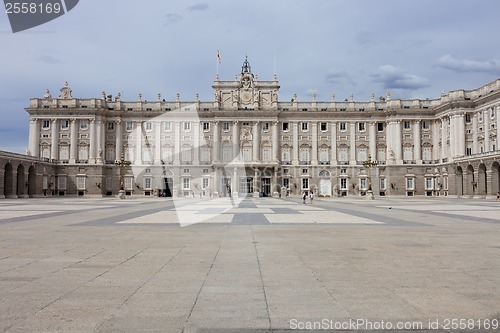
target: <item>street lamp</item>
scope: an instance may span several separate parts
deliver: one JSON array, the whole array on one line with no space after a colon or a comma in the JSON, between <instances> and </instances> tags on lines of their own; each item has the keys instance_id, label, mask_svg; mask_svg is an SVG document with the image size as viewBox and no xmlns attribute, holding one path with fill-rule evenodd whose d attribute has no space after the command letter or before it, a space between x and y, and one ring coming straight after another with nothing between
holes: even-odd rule
<instances>
[{"instance_id":1,"label":"street lamp","mask_svg":"<svg viewBox=\"0 0 500 333\"><path fill-rule=\"evenodd\" d=\"M371 178L371 168L377 166L377 161L371 159L371 155L368 155L368 159L365 161L363 161L363 166L367 167L368 169L368 185L369 187L367 192L368 196L366 196L370 199L374 199L372 187Z\"/></svg>"},{"instance_id":2,"label":"street lamp","mask_svg":"<svg viewBox=\"0 0 500 333\"><path fill-rule=\"evenodd\" d=\"M125 197L124 184L124 178L123 171L124 167L128 166L132 163L129 161L124 159L124 155L122 154L121 158L114 161L114 165L119 166L120 168L120 190L118 196L120 199L124 199Z\"/></svg>"}]
</instances>

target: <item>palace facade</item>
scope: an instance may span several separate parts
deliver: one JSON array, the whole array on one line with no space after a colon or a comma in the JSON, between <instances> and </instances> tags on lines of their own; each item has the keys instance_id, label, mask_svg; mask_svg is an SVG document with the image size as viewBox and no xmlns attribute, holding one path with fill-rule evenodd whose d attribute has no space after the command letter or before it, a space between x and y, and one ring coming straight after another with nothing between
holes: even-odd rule
<instances>
[{"instance_id":1,"label":"palace facade","mask_svg":"<svg viewBox=\"0 0 500 333\"><path fill-rule=\"evenodd\" d=\"M354 100L336 101L333 95L330 101L299 101L295 95L290 102L278 101L279 84L275 76L271 81L258 80L246 59L239 75L234 81L222 81L217 77L212 86L214 97L212 101L181 101L178 93L175 101L165 101L158 93L156 101L145 101L140 94L137 101L122 101L120 94L114 97L103 92L100 98L75 98L67 83L61 88L59 97L52 97L49 91L41 98L33 98L26 110L29 114L29 157L0 152L1 197L14 197L53 195L76 196L113 196L123 189L127 195L153 196L287 196L312 191L321 196L365 196L372 191L377 196L453 196L483 197L495 195L500 189L500 132L500 79L472 91L456 90L433 100L392 100L390 94L376 99L373 93L370 101L360 102Z\"/></svg>"}]
</instances>

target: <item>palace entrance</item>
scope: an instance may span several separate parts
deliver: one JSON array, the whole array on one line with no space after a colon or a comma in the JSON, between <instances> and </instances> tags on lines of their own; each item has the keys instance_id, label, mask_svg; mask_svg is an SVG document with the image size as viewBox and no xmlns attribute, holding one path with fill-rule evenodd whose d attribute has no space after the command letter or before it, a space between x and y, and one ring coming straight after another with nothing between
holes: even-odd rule
<instances>
[{"instance_id":1,"label":"palace entrance","mask_svg":"<svg viewBox=\"0 0 500 333\"><path fill-rule=\"evenodd\" d=\"M164 178L164 187L162 191L163 195L163 197L172 197L173 183L173 178Z\"/></svg>"},{"instance_id":2,"label":"palace entrance","mask_svg":"<svg viewBox=\"0 0 500 333\"><path fill-rule=\"evenodd\" d=\"M239 180L239 195L245 197L252 196L254 191L253 185L254 179L253 177L240 177Z\"/></svg>"}]
</instances>

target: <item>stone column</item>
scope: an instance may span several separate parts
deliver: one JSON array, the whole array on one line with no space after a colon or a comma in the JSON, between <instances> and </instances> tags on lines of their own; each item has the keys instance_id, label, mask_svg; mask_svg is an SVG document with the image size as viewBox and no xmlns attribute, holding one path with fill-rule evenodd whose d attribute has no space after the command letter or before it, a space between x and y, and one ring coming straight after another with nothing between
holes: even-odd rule
<instances>
[{"instance_id":1,"label":"stone column","mask_svg":"<svg viewBox=\"0 0 500 333\"><path fill-rule=\"evenodd\" d=\"M332 122L331 125L331 153L330 160L332 165L337 165L337 124L336 122Z\"/></svg>"},{"instance_id":2,"label":"stone column","mask_svg":"<svg viewBox=\"0 0 500 333\"><path fill-rule=\"evenodd\" d=\"M474 113L473 117L472 118L472 135L473 139L472 148L472 154L476 154L480 152L479 148L478 135L478 118L477 113Z\"/></svg>"},{"instance_id":3,"label":"stone column","mask_svg":"<svg viewBox=\"0 0 500 333\"><path fill-rule=\"evenodd\" d=\"M178 120L173 122L174 130L174 142L173 161L173 165L180 165L180 157L181 152L180 141L180 128L181 124Z\"/></svg>"},{"instance_id":4,"label":"stone column","mask_svg":"<svg viewBox=\"0 0 500 333\"><path fill-rule=\"evenodd\" d=\"M76 123L77 123L76 119L71 119L70 132L70 152L69 163L72 164L76 163L77 156L78 152L77 147L78 149L78 133Z\"/></svg>"},{"instance_id":5,"label":"stone column","mask_svg":"<svg viewBox=\"0 0 500 333\"><path fill-rule=\"evenodd\" d=\"M447 119L443 117L442 119L441 117L441 159L444 159L448 157L447 137Z\"/></svg>"},{"instance_id":6,"label":"stone column","mask_svg":"<svg viewBox=\"0 0 500 333\"><path fill-rule=\"evenodd\" d=\"M194 143L192 148L193 150L193 165L199 165L200 161L199 161L200 141L200 122L198 121L193 123L194 137Z\"/></svg>"},{"instance_id":7,"label":"stone column","mask_svg":"<svg viewBox=\"0 0 500 333\"><path fill-rule=\"evenodd\" d=\"M278 136L278 121L276 121L272 123L272 162L276 162L280 160L279 155L279 150L280 146Z\"/></svg>"},{"instance_id":8,"label":"stone column","mask_svg":"<svg viewBox=\"0 0 500 333\"><path fill-rule=\"evenodd\" d=\"M421 143L421 121L419 120L415 120L413 125L414 135L414 160L415 160L417 164L421 164L422 160Z\"/></svg>"},{"instance_id":9,"label":"stone column","mask_svg":"<svg viewBox=\"0 0 500 333\"><path fill-rule=\"evenodd\" d=\"M52 119L51 128L52 131L51 136L51 154L50 156L51 160L57 160L58 158L58 149L59 137L58 124L57 119Z\"/></svg>"},{"instance_id":10,"label":"stone column","mask_svg":"<svg viewBox=\"0 0 500 333\"><path fill-rule=\"evenodd\" d=\"M96 128L95 119L90 119L90 129L89 127L90 137L89 158L89 164L95 164L96 160Z\"/></svg>"},{"instance_id":11,"label":"stone column","mask_svg":"<svg viewBox=\"0 0 500 333\"><path fill-rule=\"evenodd\" d=\"M134 164L137 165L142 165L142 121L136 121L135 135L135 139L136 143L135 142L136 149L135 160Z\"/></svg>"},{"instance_id":12,"label":"stone column","mask_svg":"<svg viewBox=\"0 0 500 333\"><path fill-rule=\"evenodd\" d=\"M103 147L104 140L103 133L103 123L102 121L99 117L96 121L96 130L97 140L96 138L97 146L97 158L96 163L98 164L102 164L103 160L103 156L104 152Z\"/></svg>"},{"instance_id":13,"label":"stone column","mask_svg":"<svg viewBox=\"0 0 500 333\"><path fill-rule=\"evenodd\" d=\"M161 121L159 121L155 123L156 132L155 133L155 144L154 163L156 165L161 165Z\"/></svg>"},{"instance_id":14,"label":"stone column","mask_svg":"<svg viewBox=\"0 0 500 333\"><path fill-rule=\"evenodd\" d=\"M312 159L311 163L314 167L314 165L318 165L318 124L315 122L313 122L311 127L312 133Z\"/></svg>"},{"instance_id":15,"label":"stone column","mask_svg":"<svg viewBox=\"0 0 500 333\"><path fill-rule=\"evenodd\" d=\"M374 122L370 122L369 125L369 153L371 157L372 160L377 160L377 145L376 147L377 140L376 123Z\"/></svg>"},{"instance_id":16,"label":"stone column","mask_svg":"<svg viewBox=\"0 0 500 333\"><path fill-rule=\"evenodd\" d=\"M350 155L349 157L350 161L349 165L356 165L356 139L356 123L351 121L350 126L349 134L350 140Z\"/></svg>"},{"instance_id":17,"label":"stone column","mask_svg":"<svg viewBox=\"0 0 500 333\"><path fill-rule=\"evenodd\" d=\"M297 122L293 122L292 124L293 134L293 143L292 160L292 164L296 166L299 164L299 150L298 131L298 124Z\"/></svg>"},{"instance_id":18,"label":"stone column","mask_svg":"<svg viewBox=\"0 0 500 333\"><path fill-rule=\"evenodd\" d=\"M484 152L489 152L490 150L490 143L489 132L490 134L489 122L490 116L489 109L487 110L482 111L483 113L484 134Z\"/></svg>"},{"instance_id":19,"label":"stone column","mask_svg":"<svg viewBox=\"0 0 500 333\"><path fill-rule=\"evenodd\" d=\"M32 156L39 157L39 152L40 150L39 145L40 131L38 119L30 119L29 132L29 155Z\"/></svg>"},{"instance_id":20,"label":"stone column","mask_svg":"<svg viewBox=\"0 0 500 333\"><path fill-rule=\"evenodd\" d=\"M121 119L118 119L115 124L116 128L115 147L115 159L121 159L123 152L122 133L122 123Z\"/></svg>"},{"instance_id":21,"label":"stone column","mask_svg":"<svg viewBox=\"0 0 500 333\"><path fill-rule=\"evenodd\" d=\"M440 127L440 124L436 119L434 122L433 120L431 131L432 129L432 157L430 157L434 160L438 160L442 157L440 157L439 141L440 135L439 131Z\"/></svg>"},{"instance_id":22,"label":"stone column","mask_svg":"<svg viewBox=\"0 0 500 333\"><path fill-rule=\"evenodd\" d=\"M496 134L497 142L496 149L499 150L500 150L500 106L496 106L496 116L495 114L496 120Z\"/></svg>"},{"instance_id":23,"label":"stone column","mask_svg":"<svg viewBox=\"0 0 500 333\"><path fill-rule=\"evenodd\" d=\"M238 121L234 121L232 125L232 152L233 160L238 162L239 158L238 159L240 144L239 127L239 123Z\"/></svg>"},{"instance_id":24,"label":"stone column","mask_svg":"<svg viewBox=\"0 0 500 333\"><path fill-rule=\"evenodd\" d=\"M462 113L458 115L457 116L457 121L456 130L459 132L453 134L457 139L457 146L456 155L459 156L465 156L466 144L465 140L466 136L465 127L465 115L466 114Z\"/></svg>"},{"instance_id":25,"label":"stone column","mask_svg":"<svg viewBox=\"0 0 500 333\"><path fill-rule=\"evenodd\" d=\"M221 143L220 145L220 138L219 125L218 121L215 121L213 125L213 163L219 163Z\"/></svg>"},{"instance_id":26,"label":"stone column","mask_svg":"<svg viewBox=\"0 0 500 333\"><path fill-rule=\"evenodd\" d=\"M232 187L231 192L231 196L234 197L238 197L238 171L237 167L234 167L233 170Z\"/></svg>"},{"instance_id":27,"label":"stone column","mask_svg":"<svg viewBox=\"0 0 500 333\"><path fill-rule=\"evenodd\" d=\"M259 183L258 178L258 170L255 170L254 173L254 178L253 191L254 189L253 197L259 197L260 188L258 187Z\"/></svg>"},{"instance_id":28,"label":"stone column","mask_svg":"<svg viewBox=\"0 0 500 333\"><path fill-rule=\"evenodd\" d=\"M393 127L394 131L393 130L394 140L394 144L395 152L394 150L396 162L398 164L402 164L403 162L402 157L402 133L401 122L402 121L398 120L393 123Z\"/></svg>"},{"instance_id":29,"label":"stone column","mask_svg":"<svg viewBox=\"0 0 500 333\"><path fill-rule=\"evenodd\" d=\"M456 139L457 131L457 125L456 127L457 121L457 115L451 115L450 118L450 124L449 131L450 135L449 136L450 146L449 150L450 156L451 158L455 158L457 154L457 137Z\"/></svg>"},{"instance_id":30,"label":"stone column","mask_svg":"<svg viewBox=\"0 0 500 333\"><path fill-rule=\"evenodd\" d=\"M255 162L259 162L260 160L260 137L259 124L260 124L257 120L253 125L253 144L252 142L253 148L253 161Z\"/></svg>"},{"instance_id":31,"label":"stone column","mask_svg":"<svg viewBox=\"0 0 500 333\"><path fill-rule=\"evenodd\" d=\"M389 121L385 123L386 128L385 132L386 138L386 158L387 164L396 162L393 160L391 152L392 153L394 153L393 127L392 122L392 121Z\"/></svg>"}]
</instances>

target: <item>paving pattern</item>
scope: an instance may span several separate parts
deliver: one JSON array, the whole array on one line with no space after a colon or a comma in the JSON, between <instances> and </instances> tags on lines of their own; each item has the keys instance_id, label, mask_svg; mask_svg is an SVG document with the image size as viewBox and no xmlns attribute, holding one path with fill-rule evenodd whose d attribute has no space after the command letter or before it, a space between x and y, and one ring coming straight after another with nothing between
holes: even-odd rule
<instances>
[{"instance_id":1,"label":"paving pattern","mask_svg":"<svg viewBox=\"0 0 500 333\"><path fill-rule=\"evenodd\" d=\"M374 201L352 198L315 199L313 204L304 205L300 198L247 198L243 200L186 198L180 199L145 198L120 200L115 198L48 198L50 199L0 200L0 332L12 333L153 332L200 333L207 332L258 332L281 333L294 331L291 322L316 322L324 320L336 322L363 319L373 322L421 322L424 326L414 332L440 332L425 329L429 320L458 318L479 321L498 319L500 306L500 202L492 200L470 200L447 198L378 198ZM466 332L490 332L484 330Z\"/></svg>"}]
</instances>

